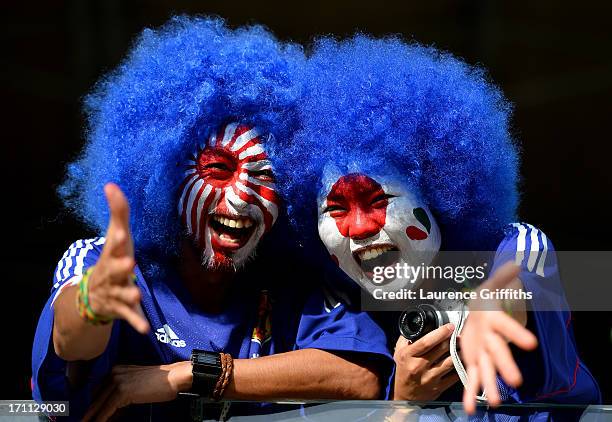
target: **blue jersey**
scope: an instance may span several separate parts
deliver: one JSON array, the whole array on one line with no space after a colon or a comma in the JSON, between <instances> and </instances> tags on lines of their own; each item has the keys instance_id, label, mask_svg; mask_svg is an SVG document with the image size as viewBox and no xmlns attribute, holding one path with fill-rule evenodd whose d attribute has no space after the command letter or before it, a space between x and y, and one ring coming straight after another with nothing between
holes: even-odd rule
<instances>
[{"instance_id":1,"label":"blue jersey","mask_svg":"<svg viewBox=\"0 0 612 422\"><path fill-rule=\"evenodd\" d=\"M66 376L69 365L55 354L52 341L53 303L66 285L78 283L85 271L96 263L104 244L104 237L76 241L66 252L56 268L50 297L44 307L36 331L32 355L32 374L33 396L35 400L70 400L71 416L75 418L81 416L91 402L93 392L116 364L155 365L189 360L192 348L230 353L234 358L244 359L307 348L356 353L369 353L378 357L384 382L389 383L393 364L392 359L385 346L385 334L366 314L341 303L330 306L327 296L311 278L291 279L295 286L311 283L310 289L264 288L260 280L274 278L273 274L253 274L247 270L239 275L224 311L217 314L207 314L197 309L176 273L165 270L164 276L145 278L138 267L135 268L136 282L142 293L142 308L152 328L147 336L140 335L124 321L115 321L106 351L99 357L89 362L85 381L76 388L70 385ZM152 413L161 420L170 415L177 416L171 404L158 404Z\"/></svg>"},{"instance_id":2,"label":"blue jersey","mask_svg":"<svg viewBox=\"0 0 612 422\"><path fill-rule=\"evenodd\" d=\"M600 391L594 378L579 357L573 333L570 311L561 284L556 254L552 242L543 232L530 224L516 223L507 227L505 236L497 249L492 271L509 261L514 261L521 268L519 276L525 290L532 293L531 307L536 311L529 313L529 327L537 336L539 345L536 351L527 353L515 351L516 358L524 376L524 384L518 389L514 389L499 381L502 387L502 393L508 401L525 402L547 402L581 404L595 404L601 401Z\"/></svg>"}]
</instances>

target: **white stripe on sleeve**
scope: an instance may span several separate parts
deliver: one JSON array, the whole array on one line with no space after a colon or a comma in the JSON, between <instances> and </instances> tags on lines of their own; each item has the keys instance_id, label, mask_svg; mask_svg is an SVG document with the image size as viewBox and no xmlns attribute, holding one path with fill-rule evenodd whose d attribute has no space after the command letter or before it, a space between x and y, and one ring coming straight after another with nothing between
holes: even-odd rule
<instances>
[{"instance_id":1,"label":"white stripe on sleeve","mask_svg":"<svg viewBox=\"0 0 612 422\"><path fill-rule=\"evenodd\" d=\"M518 223L514 223L513 226L517 228L519 232L519 235L517 239L517 245L515 259L515 265L521 266L522 262L524 258L526 245L526 236L527 230L523 225Z\"/></svg>"},{"instance_id":2,"label":"white stripe on sleeve","mask_svg":"<svg viewBox=\"0 0 612 422\"><path fill-rule=\"evenodd\" d=\"M529 260L528 258L527 268L530 272L533 271L535 265L539 254L540 248L538 237L539 230L529 224L530 230L530 243L531 243L530 247Z\"/></svg>"},{"instance_id":3,"label":"white stripe on sleeve","mask_svg":"<svg viewBox=\"0 0 612 422\"><path fill-rule=\"evenodd\" d=\"M536 274L542 277L544 277L544 269L545 263L547 256L548 244L547 246L548 241L546 236L544 232L541 232L541 237L543 245L543 250L539 260L536 272Z\"/></svg>"}]
</instances>

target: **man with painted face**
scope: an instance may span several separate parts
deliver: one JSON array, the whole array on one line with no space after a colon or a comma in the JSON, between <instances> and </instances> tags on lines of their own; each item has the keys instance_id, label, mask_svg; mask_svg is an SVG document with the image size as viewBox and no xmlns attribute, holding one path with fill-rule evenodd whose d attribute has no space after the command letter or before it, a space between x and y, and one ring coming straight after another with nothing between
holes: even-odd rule
<instances>
[{"instance_id":1,"label":"man with painted face","mask_svg":"<svg viewBox=\"0 0 612 422\"><path fill-rule=\"evenodd\" d=\"M57 265L50 297L43 309L36 332L32 356L32 387L35 400L69 400L71 419L106 420L121 409L126 420L181 420L189 409L174 401L179 392L191 392L215 399L262 400L308 398L377 398L380 393L379 377L391 375L392 359L383 346L384 334L366 314L339 307L327 313L324 293L313 284L305 266L297 275L283 246L285 234L277 229L283 212L274 167L285 141L296 125L295 105L301 94L299 76L304 62L300 48L280 43L261 27L229 30L221 20L176 18L157 31L146 30L124 63L87 98L88 139L82 156L68 167L67 179L59 191L69 208L101 236L73 243ZM207 408L213 417L262 410L236 404Z\"/></svg>"},{"instance_id":2,"label":"man with painted face","mask_svg":"<svg viewBox=\"0 0 612 422\"><path fill-rule=\"evenodd\" d=\"M375 40L362 35L345 41L319 40L309 61L306 95L300 102L301 128L296 134L292 154L296 165L290 196L294 204L311 204L311 208L293 205L289 213L311 255L328 263L329 282L338 290L351 291L356 284L367 293L382 286L371 278L374 267L401 264L416 266L431 264L441 251L496 251L490 267L491 278L483 287L523 289L534 294L531 303L491 301L492 310L470 312L460 338L462 357L467 370L464 405L470 413L475 411L475 397L484 387L488 403L542 401L569 403L597 403L601 399L596 382L579 358L572 332L570 316L559 282L556 258L551 242L542 231L528 224L515 223L518 200L518 153L509 131L510 107L497 88L491 85L482 71L434 49L408 44L396 39ZM449 341L457 327L447 324L412 343L399 334L396 314L384 323L396 363L393 398L408 400L432 400L442 397L458 401L462 392L450 389L458 381ZM382 284L391 291L411 287L407 280L391 277ZM320 254L325 249L332 258L324 261ZM503 305L514 312L508 316ZM535 312L525 312L530 305Z\"/></svg>"},{"instance_id":3,"label":"man with painted face","mask_svg":"<svg viewBox=\"0 0 612 422\"><path fill-rule=\"evenodd\" d=\"M192 237L202 254L202 265L214 268L239 267L251 256L264 233L270 230L278 216L279 200L276 191L271 164L257 129L231 122L209 138L207 143L198 148L188 162L178 207L182 221L188 235Z\"/></svg>"}]
</instances>

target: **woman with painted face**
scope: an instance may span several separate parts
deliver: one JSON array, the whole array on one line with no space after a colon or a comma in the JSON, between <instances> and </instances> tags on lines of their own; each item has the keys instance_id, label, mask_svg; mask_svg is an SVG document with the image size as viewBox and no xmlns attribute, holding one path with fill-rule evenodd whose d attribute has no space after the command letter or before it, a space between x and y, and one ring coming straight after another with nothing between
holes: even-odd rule
<instances>
[{"instance_id":1,"label":"woman with painted face","mask_svg":"<svg viewBox=\"0 0 612 422\"><path fill-rule=\"evenodd\" d=\"M569 312L559 283L555 252L551 242L543 232L529 224L515 223L518 200L518 148L509 131L510 106L498 89L489 83L484 72L437 50L391 38L382 40L359 36L343 41L324 39L317 42L308 64L309 77L305 96L300 103L302 129L295 134L294 151L288 152L286 160L294 160L292 181L290 214L309 255L319 259L326 250L326 270L330 284L338 291L349 292L357 285L366 295L382 287L391 290L418 288L420 280L411 284L396 275L377 283L371 276L376 267L427 266L436 262L444 251L491 251L489 278L480 288L521 290L533 294L533 301L490 301L487 311L473 308L461 324L446 324L412 343L398 333L397 314L381 317L396 364L393 398L409 400L460 399L459 376L463 376L465 409L474 413L476 396L484 389L489 403L543 401L574 403L596 403L601 399L596 382L579 358L573 338ZM460 330L461 360L453 359L453 349ZM460 360L468 372L456 371ZM554 309L544 305L555 303Z\"/></svg>"}]
</instances>

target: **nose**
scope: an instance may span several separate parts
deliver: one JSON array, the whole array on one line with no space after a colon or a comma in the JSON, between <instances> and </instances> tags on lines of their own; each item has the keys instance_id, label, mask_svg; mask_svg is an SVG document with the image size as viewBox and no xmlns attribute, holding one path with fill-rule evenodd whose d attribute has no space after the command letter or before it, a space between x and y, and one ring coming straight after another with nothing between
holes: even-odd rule
<instances>
[{"instance_id":1,"label":"nose","mask_svg":"<svg viewBox=\"0 0 612 422\"><path fill-rule=\"evenodd\" d=\"M358 209L353 212L350 221L348 221L349 226L348 228L349 238L356 240L361 240L369 238L379 233L382 227L375 217L373 218L361 210Z\"/></svg>"},{"instance_id":2,"label":"nose","mask_svg":"<svg viewBox=\"0 0 612 422\"><path fill-rule=\"evenodd\" d=\"M230 209L232 209L236 211L236 212L240 212L244 211L247 207L247 203L236 196L237 197L231 198L233 197L226 197L227 203Z\"/></svg>"}]
</instances>

